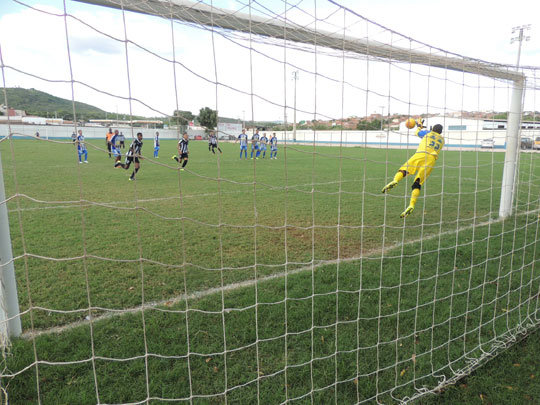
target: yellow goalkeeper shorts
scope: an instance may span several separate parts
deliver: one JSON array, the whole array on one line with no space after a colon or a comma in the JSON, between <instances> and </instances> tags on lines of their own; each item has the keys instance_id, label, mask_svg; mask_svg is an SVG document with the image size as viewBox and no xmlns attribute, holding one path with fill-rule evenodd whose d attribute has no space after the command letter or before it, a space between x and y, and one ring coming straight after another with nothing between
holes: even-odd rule
<instances>
[{"instance_id":1,"label":"yellow goalkeeper shorts","mask_svg":"<svg viewBox=\"0 0 540 405\"><path fill-rule=\"evenodd\" d=\"M398 170L405 171L409 174L416 174L415 179L419 179L421 186L430 174L434 167L437 159L436 157L426 153L416 153Z\"/></svg>"}]
</instances>

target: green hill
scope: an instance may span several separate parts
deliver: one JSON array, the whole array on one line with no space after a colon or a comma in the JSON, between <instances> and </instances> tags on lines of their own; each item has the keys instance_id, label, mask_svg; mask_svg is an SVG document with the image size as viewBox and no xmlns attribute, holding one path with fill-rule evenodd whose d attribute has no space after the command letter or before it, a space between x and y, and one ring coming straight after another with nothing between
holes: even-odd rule
<instances>
[{"instance_id":1,"label":"green hill","mask_svg":"<svg viewBox=\"0 0 540 405\"><path fill-rule=\"evenodd\" d=\"M10 108L24 110L31 115L54 115L55 111L60 116L72 115L73 106L71 100L58 97L52 95L35 89L13 88L6 88L8 104ZM77 114L97 116L105 115L105 111L91 105L75 101L75 106Z\"/></svg>"},{"instance_id":2,"label":"green hill","mask_svg":"<svg viewBox=\"0 0 540 405\"><path fill-rule=\"evenodd\" d=\"M58 97L52 95L32 88L30 89L17 87L13 88L6 88L8 105L11 109L24 110L29 115L35 115L45 117L52 117L56 116L68 120L73 120L73 108L71 100ZM116 113L107 112L91 105L75 101L75 106L78 120L103 119L115 117ZM169 120L164 117L155 117L133 116L133 119L149 119L162 120L165 124ZM254 125L265 128L272 128L277 124L270 122L255 122ZM220 122L241 123L239 119L220 117ZM4 99L3 94L0 93L0 104ZM127 114L121 114L121 116L127 116ZM194 116L197 121L196 112ZM251 125L253 123L247 122Z\"/></svg>"}]
</instances>

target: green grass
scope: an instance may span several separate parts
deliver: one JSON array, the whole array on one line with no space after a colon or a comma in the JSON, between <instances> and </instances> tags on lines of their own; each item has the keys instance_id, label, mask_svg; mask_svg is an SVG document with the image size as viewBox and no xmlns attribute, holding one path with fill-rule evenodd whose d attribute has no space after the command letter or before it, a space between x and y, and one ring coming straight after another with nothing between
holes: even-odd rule
<instances>
[{"instance_id":1,"label":"green grass","mask_svg":"<svg viewBox=\"0 0 540 405\"><path fill-rule=\"evenodd\" d=\"M86 317L139 307L144 302L162 304L55 333L14 341L2 381L14 403L97 403L139 402L147 398L192 399L198 403L258 403L346 403L377 400L388 404L413 395L422 387L432 388L493 348L495 342L520 328L537 326L540 271L537 260L539 169L536 154L522 154L517 194L518 214L503 221L489 221L497 218L504 154L443 151L412 216L403 222L398 216L408 203L410 183L403 182L386 197L380 191L411 151L299 146L279 149L278 160L238 160L238 145L222 144L223 156L210 155L204 142L192 142L188 171L180 172L171 157L175 142L164 140L159 161L144 160L136 182L127 182L128 172L114 168L107 155L91 146L88 165L78 165L73 145L31 141L0 143L7 195L17 195L8 204L24 332L39 331L83 321ZM144 153L151 157L151 148L145 144ZM221 286L238 286L221 292Z\"/></svg>"}]
</instances>

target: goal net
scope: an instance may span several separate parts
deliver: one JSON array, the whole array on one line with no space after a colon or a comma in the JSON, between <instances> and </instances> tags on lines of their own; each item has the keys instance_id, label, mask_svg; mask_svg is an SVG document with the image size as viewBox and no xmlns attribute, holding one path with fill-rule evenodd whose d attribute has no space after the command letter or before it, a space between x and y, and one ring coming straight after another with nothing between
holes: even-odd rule
<instances>
[{"instance_id":1,"label":"goal net","mask_svg":"<svg viewBox=\"0 0 540 405\"><path fill-rule=\"evenodd\" d=\"M0 223L2 284L0 330L5 351L1 368L2 390L12 403L98 403L102 404L185 403L407 403L428 394L440 392L540 326L540 268L536 265L540 203L540 133L538 68L510 66L469 58L408 38L331 1L298 2L138 0L59 1L57 5L31 5L15 0L0 21L0 64L2 76L0 150L5 195L0 194ZM421 189L414 185L415 176L407 176L388 192L381 193L422 141L404 122L411 117L423 122L428 131L440 123L444 145ZM106 140L109 127L126 138L119 165ZM142 133L141 159L127 153ZM411 214L400 218L419 189L420 194ZM217 131L217 149L207 139L210 130ZM189 154L177 146L186 132ZM254 148L253 135L267 138ZM245 127L248 143L238 137Z\"/></svg>"}]
</instances>

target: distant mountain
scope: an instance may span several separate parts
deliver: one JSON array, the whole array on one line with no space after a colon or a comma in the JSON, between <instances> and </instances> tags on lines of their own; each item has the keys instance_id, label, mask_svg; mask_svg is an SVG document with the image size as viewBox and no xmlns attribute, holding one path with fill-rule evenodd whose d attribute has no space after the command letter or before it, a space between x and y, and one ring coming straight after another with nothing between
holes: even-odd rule
<instances>
[{"instance_id":1,"label":"distant mountain","mask_svg":"<svg viewBox=\"0 0 540 405\"><path fill-rule=\"evenodd\" d=\"M15 88L6 88L7 95L8 107L18 110L24 110L29 115L35 115L45 117L54 117L56 112L57 117L69 120L73 120L73 108L71 100L58 97L32 88L26 89L17 87ZM78 120L103 119L116 117L116 113L107 112L91 105L75 101L75 106ZM246 121L246 125L254 125L263 128L272 128L276 123L264 121L256 122ZM155 117L133 116L134 120L142 119L162 120L166 125L168 122L168 117ZM236 118L219 117L219 122L234 123L241 123L242 121ZM4 103L3 93L0 89L0 104ZM128 114L120 114L121 120ZM197 112L194 113L195 121L197 121Z\"/></svg>"},{"instance_id":2,"label":"distant mountain","mask_svg":"<svg viewBox=\"0 0 540 405\"><path fill-rule=\"evenodd\" d=\"M8 104L8 107L20 110L24 110L31 115L43 115L48 112L50 116L57 112L58 116L65 115L71 115L73 108L71 100L60 98L35 89L13 88L6 88ZM105 115L105 111L91 105L75 101L75 106L77 114L92 115ZM3 94L0 101L4 102Z\"/></svg>"}]
</instances>

